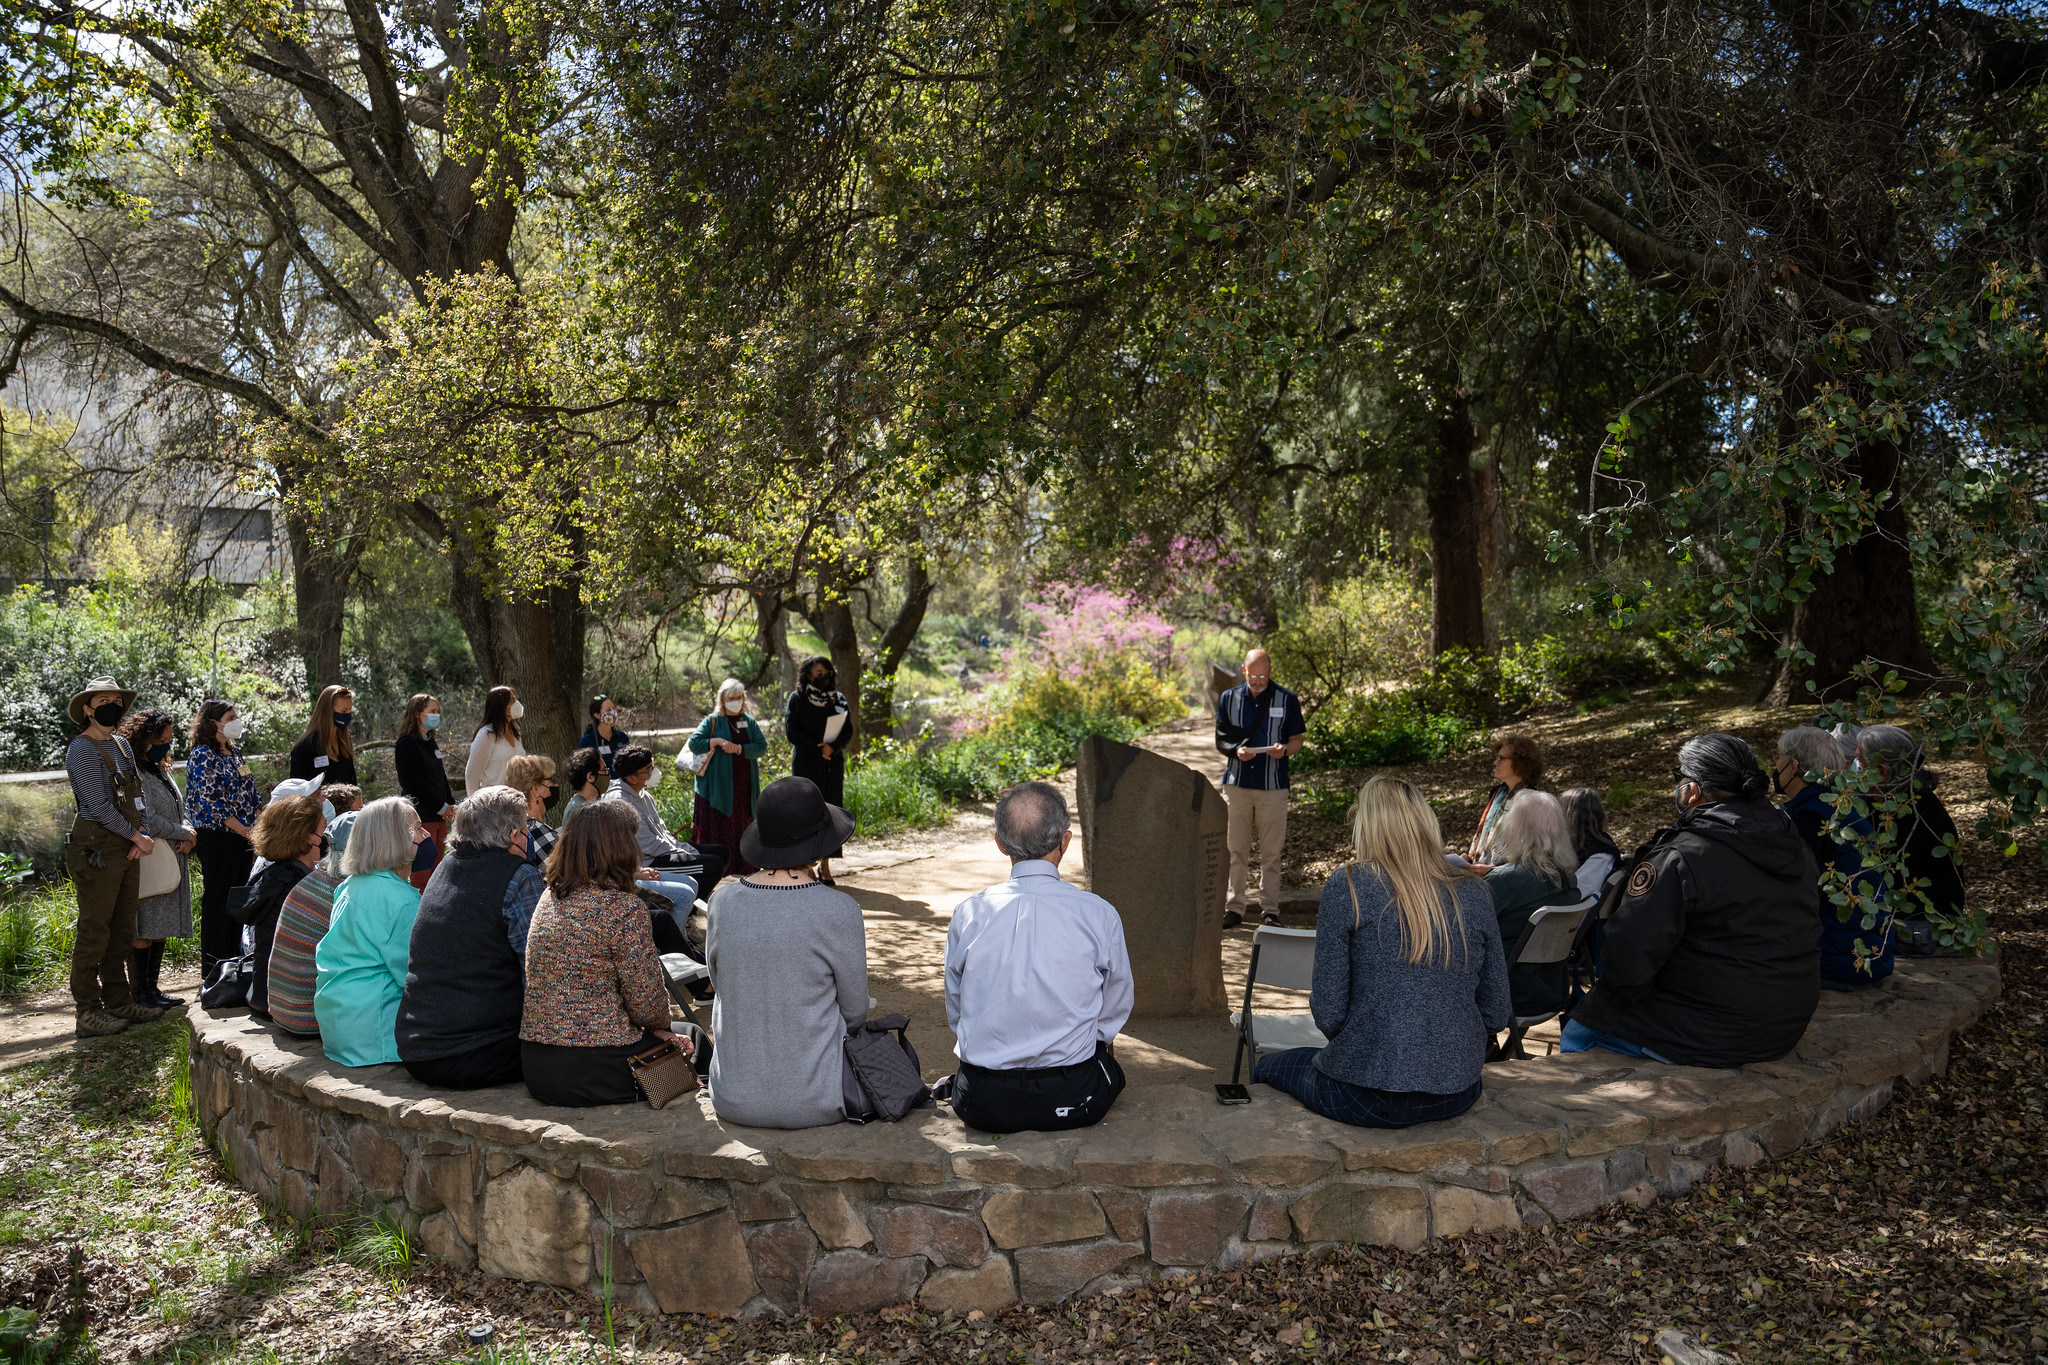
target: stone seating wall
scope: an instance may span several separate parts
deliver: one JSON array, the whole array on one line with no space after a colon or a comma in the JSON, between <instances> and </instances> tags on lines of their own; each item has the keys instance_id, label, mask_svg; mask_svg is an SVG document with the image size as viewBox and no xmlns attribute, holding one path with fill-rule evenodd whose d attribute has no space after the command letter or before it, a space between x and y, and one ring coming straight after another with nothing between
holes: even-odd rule
<instances>
[{"instance_id":1,"label":"stone seating wall","mask_svg":"<svg viewBox=\"0 0 2048 1365\"><path fill-rule=\"evenodd\" d=\"M1975 1021L2000 990L1994 961L1904 961L1890 982L1853 996L1830 993L1793 1056L1732 1071L1660 1066L1601 1051L1488 1066L1483 1101L1459 1119L1398 1132L1352 1129L1307 1113L1288 1097L1256 1086L1252 1105L1226 1108L1192 1086L1133 1086L1102 1125L1073 1133L995 1138L969 1131L941 1107L898 1123L778 1133L719 1123L700 1093L657 1113L643 1105L577 1112L538 1106L519 1088L434 1094L396 1067L349 1069L328 1063L315 1046L237 1014L190 1013L194 1095L204 1129L237 1181L295 1219L346 1218L381 1208L404 1223L428 1255L502 1276L616 1297L639 1311L839 1315L914 1300L935 1311L993 1310L1019 1299L1042 1303L1148 1278L1357 1241L1416 1249L1439 1238L1569 1220L1615 1201L1639 1204L1682 1193L1713 1170L1785 1154L1885 1105L1899 1083L1918 1084L1945 1069L1952 1032Z\"/></svg>"}]
</instances>

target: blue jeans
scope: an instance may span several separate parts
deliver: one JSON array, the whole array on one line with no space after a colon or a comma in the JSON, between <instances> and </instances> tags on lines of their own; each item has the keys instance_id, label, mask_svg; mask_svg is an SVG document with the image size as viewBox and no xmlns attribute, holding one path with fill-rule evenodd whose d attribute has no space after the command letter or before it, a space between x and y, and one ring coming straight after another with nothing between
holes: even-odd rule
<instances>
[{"instance_id":1,"label":"blue jeans","mask_svg":"<svg viewBox=\"0 0 2048 1365\"><path fill-rule=\"evenodd\" d=\"M1347 1125L1370 1128L1398 1129L1457 1116L1472 1107L1482 1095L1482 1083L1476 1080L1467 1090L1453 1095L1368 1089L1324 1074L1313 1064L1320 1049L1305 1047L1269 1054L1258 1061L1253 1079L1292 1095L1312 1111Z\"/></svg>"},{"instance_id":2,"label":"blue jeans","mask_svg":"<svg viewBox=\"0 0 2048 1365\"><path fill-rule=\"evenodd\" d=\"M681 917L687 919L697 898L697 881L689 875L676 870L654 869L657 873L657 881L636 881L636 886L640 889L664 896L674 902Z\"/></svg>"},{"instance_id":3,"label":"blue jeans","mask_svg":"<svg viewBox=\"0 0 2048 1365\"><path fill-rule=\"evenodd\" d=\"M1599 1033L1575 1020L1567 1020L1561 1031L1560 1051L1566 1053L1582 1052L1600 1048L1627 1056L1652 1060L1665 1064L1672 1064L1664 1057L1618 1037Z\"/></svg>"}]
</instances>

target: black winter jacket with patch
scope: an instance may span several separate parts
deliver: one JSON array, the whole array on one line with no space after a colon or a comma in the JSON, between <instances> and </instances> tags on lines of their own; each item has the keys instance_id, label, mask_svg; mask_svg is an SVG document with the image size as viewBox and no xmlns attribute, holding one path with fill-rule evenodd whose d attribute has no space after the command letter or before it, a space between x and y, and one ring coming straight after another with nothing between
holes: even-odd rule
<instances>
[{"instance_id":1,"label":"black winter jacket with patch","mask_svg":"<svg viewBox=\"0 0 2048 1365\"><path fill-rule=\"evenodd\" d=\"M1600 981L1571 1017L1590 1029L1627 1040L1673 1063L1725 1068L1779 1058L1797 1046L1819 1001L1819 955L1814 923L1815 861L1790 820L1768 802L1739 800L1692 807L1671 827L1658 832L1631 861L1627 891L1605 926Z\"/></svg>"}]
</instances>

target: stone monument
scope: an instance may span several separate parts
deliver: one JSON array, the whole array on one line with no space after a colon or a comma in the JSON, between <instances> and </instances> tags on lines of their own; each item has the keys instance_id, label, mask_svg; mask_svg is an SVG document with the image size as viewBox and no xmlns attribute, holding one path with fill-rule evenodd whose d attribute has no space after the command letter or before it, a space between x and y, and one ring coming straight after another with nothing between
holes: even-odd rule
<instances>
[{"instance_id":1,"label":"stone monument","mask_svg":"<svg viewBox=\"0 0 2048 1365\"><path fill-rule=\"evenodd\" d=\"M1242 682L1242 674L1237 668L1225 666L1211 659L1207 664L1204 683L1204 697L1209 714L1213 717L1219 705L1223 693Z\"/></svg>"},{"instance_id":2,"label":"stone monument","mask_svg":"<svg viewBox=\"0 0 2048 1365\"><path fill-rule=\"evenodd\" d=\"M1089 887L1119 910L1135 980L1137 1017L1208 1015L1226 1009L1220 954L1228 868L1226 803L1205 776L1157 754L1096 735L1083 740L1078 753L1077 802Z\"/></svg>"}]
</instances>

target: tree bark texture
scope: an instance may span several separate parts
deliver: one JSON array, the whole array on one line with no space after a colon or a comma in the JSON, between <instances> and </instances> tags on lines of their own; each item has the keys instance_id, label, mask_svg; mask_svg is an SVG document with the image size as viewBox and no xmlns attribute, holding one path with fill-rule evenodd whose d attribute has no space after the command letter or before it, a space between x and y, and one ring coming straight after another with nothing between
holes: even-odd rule
<instances>
[{"instance_id":1,"label":"tree bark texture","mask_svg":"<svg viewBox=\"0 0 2048 1365\"><path fill-rule=\"evenodd\" d=\"M330 544L316 539L305 517L286 504L284 519L290 554L296 618L296 643L306 668L309 694L330 684L341 682L341 650L349 577Z\"/></svg>"},{"instance_id":2,"label":"tree bark texture","mask_svg":"<svg viewBox=\"0 0 2048 1365\"><path fill-rule=\"evenodd\" d=\"M448 537L451 559L450 598L486 686L510 685L526 708L521 720L522 740L529 752L547 755L562 763L572 753L582 730L581 692L584 678L587 617L577 576L549 587L537 598L512 599L488 582L465 538L459 532Z\"/></svg>"},{"instance_id":3,"label":"tree bark texture","mask_svg":"<svg viewBox=\"0 0 2048 1365\"><path fill-rule=\"evenodd\" d=\"M904 599L878 643L875 673L878 681L894 681L903 659L923 622L935 585L929 574L923 550L913 549L907 568ZM892 687L885 693L879 692L865 707L873 733L878 735L894 733L895 723L893 692Z\"/></svg>"},{"instance_id":4,"label":"tree bark texture","mask_svg":"<svg viewBox=\"0 0 2048 1365\"><path fill-rule=\"evenodd\" d=\"M1471 418L1469 395L1459 388L1450 388L1447 397L1447 410L1438 420L1435 464L1427 497L1431 567L1432 653L1439 655L1458 649L1482 652L1486 646L1483 574L1481 564L1482 516L1481 486L1471 464L1478 437Z\"/></svg>"},{"instance_id":5,"label":"tree bark texture","mask_svg":"<svg viewBox=\"0 0 2048 1365\"><path fill-rule=\"evenodd\" d=\"M1931 673L1932 659L1920 633L1906 516L1898 491L1903 452L1889 441L1859 443L1856 454L1864 492L1884 499L1873 524L1853 545L1838 553L1832 572L1816 577L1812 594L1793 608L1790 634L1795 645L1814 654L1810 664L1791 657L1782 662L1768 694L1775 705L1796 705L1810 700L1829 701L1854 694L1858 686L1853 669L1866 660L1914 674Z\"/></svg>"}]
</instances>

